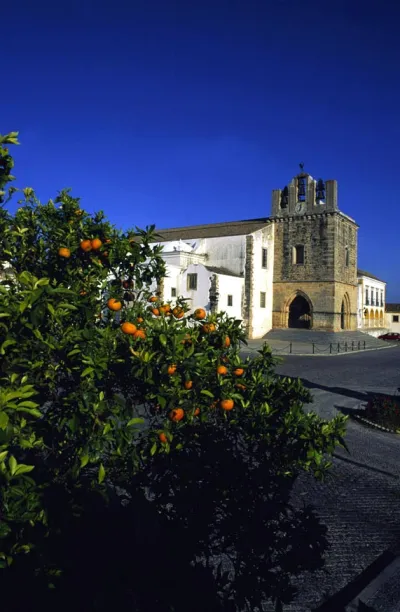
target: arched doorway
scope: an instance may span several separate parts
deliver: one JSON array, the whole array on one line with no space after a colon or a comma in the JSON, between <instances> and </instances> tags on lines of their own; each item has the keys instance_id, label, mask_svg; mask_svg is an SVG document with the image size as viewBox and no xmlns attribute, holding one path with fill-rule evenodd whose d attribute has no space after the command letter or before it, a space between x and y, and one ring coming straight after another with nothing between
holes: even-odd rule
<instances>
[{"instance_id":1,"label":"arched doorway","mask_svg":"<svg viewBox=\"0 0 400 612\"><path fill-rule=\"evenodd\" d=\"M307 329L311 329L311 323L312 319L310 303L301 295L297 295L290 304L289 308L288 327L290 328Z\"/></svg>"},{"instance_id":2,"label":"arched doorway","mask_svg":"<svg viewBox=\"0 0 400 612\"><path fill-rule=\"evenodd\" d=\"M340 315L340 329L342 330L346 330L350 329L350 299L347 293L345 293L343 297L341 306Z\"/></svg>"}]
</instances>

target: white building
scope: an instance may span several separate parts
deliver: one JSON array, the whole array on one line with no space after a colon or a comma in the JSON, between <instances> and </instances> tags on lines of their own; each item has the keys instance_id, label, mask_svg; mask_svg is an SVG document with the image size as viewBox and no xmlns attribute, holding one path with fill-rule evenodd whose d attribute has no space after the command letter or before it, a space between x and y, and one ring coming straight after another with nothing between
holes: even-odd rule
<instances>
[{"instance_id":1,"label":"white building","mask_svg":"<svg viewBox=\"0 0 400 612\"><path fill-rule=\"evenodd\" d=\"M168 274L159 285L158 292L164 301L180 296L188 298L191 310L201 307L210 313L224 311L243 322L249 338L260 338L273 328L303 328L327 331L355 330L359 329L373 335L380 335L385 326L385 301L386 283L373 275L357 269L357 238L358 226L353 219L339 210L337 200L337 181L314 180L304 169L282 190L273 190L271 216L257 219L158 230Z\"/></svg>"},{"instance_id":2,"label":"white building","mask_svg":"<svg viewBox=\"0 0 400 612\"><path fill-rule=\"evenodd\" d=\"M375 336L383 334L386 327L385 312L386 282L363 270L358 269L357 273L358 279L358 304L357 323L360 330Z\"/></svg>"},{"instance_id":3,"label":"white building","mask_svg":"<svg viewBox=\"0 0 400 612\"><path fill-rule=\"evenodd\" d=\"M387 303L385 310L385 325L387 329L391 332L396 333L400 333L400 303Z\"/></svg>"}]
</instances>

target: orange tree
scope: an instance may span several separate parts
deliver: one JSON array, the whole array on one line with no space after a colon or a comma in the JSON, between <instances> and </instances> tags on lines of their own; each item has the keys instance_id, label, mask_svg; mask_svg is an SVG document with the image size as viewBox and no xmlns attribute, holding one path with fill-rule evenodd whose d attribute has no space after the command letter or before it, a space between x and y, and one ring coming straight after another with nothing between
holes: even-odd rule
<instances>
[{"instance_id":1,"label":"orange tree","mask_svg":"<svg viewBox=\"0 0 400 612\"><path fill-rule=\"evenodd\" d=\"M108 222L103 213L88 214L68 191L62 191L55 200L41 205L31 188L24 189L15 215L10 213L5 206L17 189L7 187L13 162L5 145L18 143L16 132L0 138L0 196L4 201L0 209L0 263L4 269L0 287L0 566L10 572L29 551L35 573L50 576L62 572L63 559L57 559L44 543L61 532L70 518L83 514L88 495L101 495L105 505L118 488L139 490L168 482L169 491L181 467L193 464L193 456L203 458L193 471L198 482L207 480L205 462L212 443L212 460L218 465L226 448L226 456L241 455L262 466L268 458L268 473L290 482L304 469L322 478L330 464L329 458L337 444L342 444L346 420L340 416L328 422L302 408L311 398L299 381L279 378L274 373L275 362L267 346L253 359L243 359L239 350L245 337L240 322L221 314L207 316L201 308L189 315L185 299L165 303L151 290L166 273L154 226L122 232ZM233 486L224 484L225 501L218 510L231 517L235 500L229 493ZM271 478L268 486L277 486Z\"/></svg>"}]
</instances>

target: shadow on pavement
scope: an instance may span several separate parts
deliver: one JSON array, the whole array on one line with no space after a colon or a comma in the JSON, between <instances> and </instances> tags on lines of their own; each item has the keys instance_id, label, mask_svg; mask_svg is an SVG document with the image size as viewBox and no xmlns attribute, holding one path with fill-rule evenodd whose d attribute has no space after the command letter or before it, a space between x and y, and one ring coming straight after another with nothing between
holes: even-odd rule
<instances>
[{"instance_id":1,"label":"shadow on pavement","mask_svg":"<svg viewBox=\"0 0 400 612\"><path fill-rule=\"evenodd\" d=\"M54 489L48 503L52 504L51 517L57 515L56 524L63 526L58 536L41 540L35 553L24 558L21 566L15 564L3 575L2 606L8 612L32 609L32 602L40 602L40 610L89 610L97 612L113 610L129 610L133 612L235 612L261 609L261 602L270 600L288 604L295 598L294 578L305 572L322 568L328 544L327 529L309 505L299 509L291 506L289 499L294 480L277 478L273 452L257 460L238 449L238 441L227 437L222 431L207 430L201 445L193 443L181 453L155 456L152 464L130 487L130 503L124 506L116 496L112 507L107 507L99 496L85 494L81 501L85 509L84 518L70 522L71 512L65 513L67 501L60 490ZM46 579L28 580L44 553L55 565L65 569L56 589L49 589Z\"/></svg>"}]
</instances>

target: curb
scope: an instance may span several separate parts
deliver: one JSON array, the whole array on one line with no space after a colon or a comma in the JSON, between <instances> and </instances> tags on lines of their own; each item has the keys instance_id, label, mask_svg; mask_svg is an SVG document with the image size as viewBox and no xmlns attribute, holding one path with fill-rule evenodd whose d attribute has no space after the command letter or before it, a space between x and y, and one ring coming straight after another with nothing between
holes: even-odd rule
<instances>
[{"instance_id":1,"label":"curb","mask_svg":"<svg viewBox=\"0 0 400 612\"><path fill-rule=\"evenodd\" d=\"M387 428L365 418L360 416L360 415L348 413L350 417L360 422L368 425L375 429L377 429L390 433L397 435L399 435L400 434L400 430L394 430Z\"/></svg>"},{"instance_id":2,"label":"curb","mask_svg":"<svg viewBox=\"0 0 400 612\"><path fill-rule=\"evenodd\" d=\"M398 570L400 558L390 549L385 551L363 571L346 585L345 587L317 607L312 609L312 612L346 612L361 612L361 610L368 610L375 611L375 608L366 607L369 602L383 585L388 583L389 581Z\"/></svg>"},{"instance_id":3,"label":"curb","mask_svg":"<svg viewBox=\"0 0 400 612\"><path fill-rule=\"evenodd\" d=\"M345 612L360 612L363 608L363 606L367 606L372 600L373 605L375 604L374 597L383 586L394 578L398 579L398 573L400 569L400 557L397 557L388 565L353 599L345 608ZM375 608L368 608L372 610Z\"/></svg>"}]
</instances>

